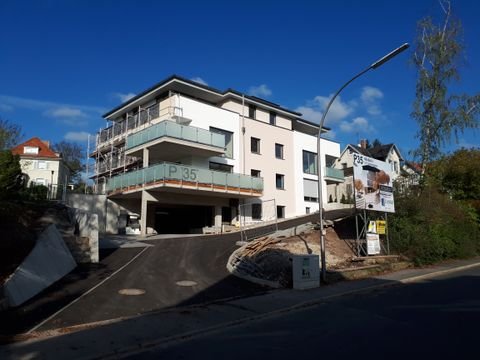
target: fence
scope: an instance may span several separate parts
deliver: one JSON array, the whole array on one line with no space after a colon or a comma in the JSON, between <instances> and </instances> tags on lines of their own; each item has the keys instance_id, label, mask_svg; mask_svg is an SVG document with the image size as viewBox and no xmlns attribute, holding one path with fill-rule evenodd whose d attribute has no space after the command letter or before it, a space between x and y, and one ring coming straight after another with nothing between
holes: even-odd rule
<instances>
[{"instance_id":1,"label":"fence","mask_svg":"<svg viewBox=\"0 0 480 360\"><path fill-rule=\"evenodd\" d=\"M246 241L263 236L274 233L278 230L277 221L277 211L275 198L267 201L243 204L239 206L239 222L242 241Z\"/></svg>"}]
</instances>

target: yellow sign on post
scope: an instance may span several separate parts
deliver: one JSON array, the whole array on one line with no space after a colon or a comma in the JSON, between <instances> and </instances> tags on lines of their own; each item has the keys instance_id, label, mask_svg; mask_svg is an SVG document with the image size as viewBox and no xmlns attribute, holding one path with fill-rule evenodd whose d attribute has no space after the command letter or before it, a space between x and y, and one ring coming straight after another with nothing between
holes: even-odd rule
<instances>
[{"instance_id":1,"label":"yellow sign on post","mask_svg":"<svg viewBox=\"0 0 480 360\"><path fill-rule=\"evenodd\" d=\"M381 235L385 235L386 231L386 221L384 220L377 220L376 223L377 233Z\"/></svg>"}]
</instances>

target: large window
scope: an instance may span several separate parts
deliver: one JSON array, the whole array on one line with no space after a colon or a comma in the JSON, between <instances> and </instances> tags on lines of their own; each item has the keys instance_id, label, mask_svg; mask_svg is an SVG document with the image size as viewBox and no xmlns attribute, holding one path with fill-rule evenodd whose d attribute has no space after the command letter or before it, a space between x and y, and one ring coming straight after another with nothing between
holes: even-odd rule
<instances>
[{"instance_id":1,"label":"large window","mask_svg":"<svg viewBox=\"0 0 480 360\"><path fill-rule=\"evenodd\" d=\"M276 174L276 188L279 189L284 189L284 175L280 174Z\"/></svg>"},{"instance_id":2,"label":"large window","mask_svg":"<svg viewBox=\"0 0 480 360\"><path fill-rule=\"evenodd\" d=\"M260 154L260 139L252 137L251 138L251 152L256 154Z\"/></svg>"},{"instance_id":3,"label":"large window","mask_svg":"<svg viewBox=\"0 0 480 360\"><path fill-rule=\"evenodd\" d=\"M275 146L275 157L278 159L284 159L284 146L281 144L276 143Z\"/></svg>"},{"instance_id":4,"label":"large window","mask_svg":"<svg viewBox=\"0 0 480 360\"><path fill-rule=\"evenodd\" d=\"M233 133L225 130L212 127L210 127L210 132L221 134L225 136L225 156L228 158L233 158Z\"/></svg>"},{"instance_id":5,"label":"large window","mask_svg":"<svg viewBox=\"0 0 480 360\"><path fill-rule=\"evenodd\" d=\"M317 169L317 154L315 153L303 150L303 172L309 174L316 175L318 174Z\"/></svg>"},{"instance_id":6,"label":"large window","mask_svg":"<svg viewBox=\"0 0 480 360\"><path fill-rule=\"evenodd\" d=\"M271 125L276 125L276 113L274 112L270 112L269 115L269 121Z\"/></svg>"},{"instance_id":7,"label":"large window","mask_svg":"<svg viewBox=\"0 0 480 360\"><path fill-rule=\"evenodd\" d=\"M213 162L210 162L209 165L209 169L211 170L224 172L231 173L233 172L233 166L231 165Z\"/></svg>"},{"instance_id":8,"label":"large window","mask_svg":"<svg viewBox=\"0 0 480 360\"><path fill-rule=\"evenodd\" d=\"M43 160L38 160L37 165L37 169L44 170L48 169L47 161Z\"/></svg>"},{"instance_id":9,"label":"large window","mask_svg":"<svg viewBox=\"0 0 480 360\"><path fill-rule=\"evenodd\" d=\"M256 108L257 110L256 106L250 104L249 107L249 113L248 117L252 119L256 119Z\"/></svg>"},{"instance_id":10,"label":"large window","mask_svg":"<svg viewBox=\"0 0 480 360\"><path fill-rule=\"evenodd\" d=\"M260 203L254 203L256 204L252 204L252 219L257 220L261 220L262 216L262 204Z\"/></svg>"}]
</instances>

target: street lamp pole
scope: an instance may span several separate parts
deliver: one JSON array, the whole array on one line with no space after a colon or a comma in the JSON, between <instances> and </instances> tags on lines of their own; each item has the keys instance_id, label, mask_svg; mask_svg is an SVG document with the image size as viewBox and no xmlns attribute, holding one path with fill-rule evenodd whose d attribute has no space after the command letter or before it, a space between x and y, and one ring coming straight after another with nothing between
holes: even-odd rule
<instances>
[{"instance_id":1,"label":"street lamp pole","mask_svg":"<svg viewBox=\"0 0 480 360\"><path fill-rule=\"evenodd\" d=\"M379 67L408 48L410 44L406 43L376 61L368 67L360 72L345 83L332 97L327 105L320 121L317 142L317 151L318 173L318 196L319 214L320 238L321 272L321 277L322 281L326 281L326 269L325 248L325 244L323 224L323 212L322 175L321 146L321 134L326 116L333 102L343 89L356 79L370 70L375 69Z\"/></svg>"}]
</instances>

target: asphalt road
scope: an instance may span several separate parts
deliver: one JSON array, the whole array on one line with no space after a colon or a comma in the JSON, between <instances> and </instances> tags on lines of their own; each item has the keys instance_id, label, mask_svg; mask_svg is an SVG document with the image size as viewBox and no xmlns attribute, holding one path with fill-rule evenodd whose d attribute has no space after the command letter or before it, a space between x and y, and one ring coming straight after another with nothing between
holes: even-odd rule
<instances>
[{"instance_id":1,"label":"asphalt road","mask_svg":"<svg viewBox=\"0 0 480 360\"><path fill-rule=\"evenodd\" d=\"M192 358L211 359L219 358L238 359L304 359L313 357L323 359L396 358L403 359L416 358L435 359L439 358L462 359L479 358L478 337L478 328L480 321L480 267L421 282L378 290L335 299L304 310L290 313L283 316L249 324L241 327L226 329L219 333L179 343L173 346L153 350L129 357L129 359L188 359Z\"/></svg>"},{"instance_id":2,"label":"asphalt road","mask_svg":"<svg viewBox=\"0 0 480 360\"><path fill-rule=\"evenodd\" d=\"M147 243L154 246L149 247L129 265L93 291L59 313L36 329L40 331L129 316L176 307L210 302L233 297L245 297L270 290L230 275L226 268L227 259L234 250L239 247L235 243L241 239L239 232L220 235L198 236L186 238L150 238ZM311 221L315 221L317 215L289 220L278 224L279 229L284 229ZM139 290L144 293L140 295L125 295L133 290Z\"/></svg>"}]
</instances>

